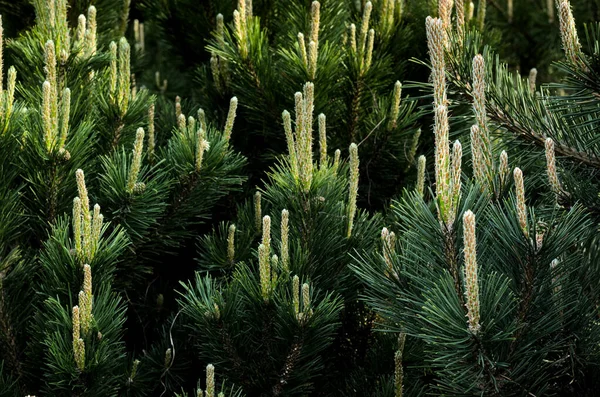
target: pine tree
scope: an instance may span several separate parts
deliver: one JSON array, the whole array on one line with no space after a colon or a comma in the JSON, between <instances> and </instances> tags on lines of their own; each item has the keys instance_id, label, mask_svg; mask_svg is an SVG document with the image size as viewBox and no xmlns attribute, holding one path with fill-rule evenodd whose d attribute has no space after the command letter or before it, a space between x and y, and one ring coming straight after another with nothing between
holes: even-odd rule
<instances>
[{"instance_id":1,"label":"pine tree","mask_svg":"<svg viewBox=\"0 0 600 397\"><path fill-rule=\"evenodd\" d=\"M392 204L391 221L399 236L398 244L379 253L366 252L357 256L355 270L366 285L366 300L382 317L382 329L407 335L406 342L418 354L403 357L407 368L427 368L430 373L415 371L403 377L404 384L412 394L425 389L437 394L472 395L566 394L580 392L595 383L598 356L597 289L592 281L598 278L595 227L597 220L594 207L585 197L597 197L597 188L585 193L593 172L594 143L584 145L586 120L593 120L592 88L583 89L586 75L593 67L581 50L568 0L558 2L566 60L556 65L568 76L563 84L538 89L534 82L514 76L483 43L477 30L445 29L443 19L430 18L426 21L432 73L435 147L435 192L431 192L432 200L424 200L419 187ZM462 139L470 139L472 176L462 176L458 139L450 155L449 126L455 126ZM509 153L513 164L525 164L526 168L509 169ZM572 191L561 181L583 178L571 183ZM454 123L449 123L449 103L452 107ZM469 123L473 124L468 135L462 132ZM561 87L566 94L554 94ZM536 194L526 194L535 188Z\"/></svg>"},{"instance_id":2,"label":"pine tree","mask_svg":"<svg viewBox=\"0 0 600 397\"><path fill-rule=\"evenodd\" d=\"M357 302L358 292L356 281L348 269L350 247L371 248L375 241L379 217L372 217L357 208L359 165L358 146L352 143L348 163L341 161L339 149L332 159L325 150L328 129L324 115L318 115L319 151L318 161L313 158L312 130L314 85L308 81L301 92L296 93L295 123L293 128L290 112L284 111L282 117L289 152L268 175L263 188L256 192L255 196L239 209L235 224L224 224L213 234L199 240L200 264L208 273L188 285L181 301L182 309L190 319L199 354L205 359L226 363L227 377L249 394L291 395L351 393L351 381L343 379L360 367L370 343L371 314ZM367 379L371 388L374 384L374 379Z\"/></svg>"},{"instance_id":3,"label":"pine tree","mask_svg":"<svg viewBox=\"0 0 600 397\"><path fill-rule=\"evenodd\" d=\"M137 320L128 319L134 331L148 323L153 310L144 313L144 294L152 275L161 275L160 258L179 253L198 227L208 219L217 203L231 191L238 189L244 178L240 172L246 160L230 148L228 138L216 126L192 117L182 120L177 127L155 129L153 95L131 83L130 46L125 38L100 47L105 38L98 28L96 8L92 6L78 18L76 27L69 24L67 0L52 2L35 1L36 25L9 44L8 53L16 66L8 68L5 87L0 92L2 156L1 176L0 325L3 394L41 393L47 395L74 395L114 396L119 394L146 395L157 389L178 387L181 381L164 376L164 364L156 357L166 353L153 348L144 353L126 350L126 314L137 313ZM145 334L145 338L167 340L159 327ZM107 28L108 37L115 33Z\"/></svg>"},{"instance_id":4,"label":"pine tree","mask_svg":"<svg viewBox=\"0 0 600 397\"><path fill-rule=\"evenodd\" d=\"M598 290L599 152L597 142L600 29L597 1L336 0L295 2L262 0L193 1L123 0L0 0L0 157L0 396L165 396L238 397L247 396L593 395L597 387L599 352Z\"/></svg>"},{"instance_id":5,"label":"pine tree","mask_svg":"<svg viewBox=\"0 0 600 397\"><path fill-rule=\"evenodd\" d=\"M149 24L160 31L179 31L179 21L189 28L175 37L161 35L162 41L154 45L167 51L180 51L172 55L183 65L179 67L186 73L194 73L195 81L187 85L197 87L191 94L205 111L225 119L230 96L236 96L240 102L239 116L245 131L233 137L233 142L249 159L252 182L259 183L265 171L287 147L281 133L281 111L294 107L293 94L306 80L315 84L315 112L327 114L327 124L334 127L328 136L330 147L341 148L343 154L352 142L357 143L366 157L372 160L361 163L361 186L368 194L360 200L375 208L381 208L410 174L397 173L398 168L407 171L416 165L416 153L419 143L416 103L402 91L402 81L407 75L408 45L414 36L413 25L405 22L407 10L404 1L380 1L372 2L335 1L324 3L304 1L294 3L257 1L211 2L201 5L190 6L206 22L200 31L191 27L198 21L190 21L186 3L163 6L163 2L148 0L140 5ZM181 40L197 43L208 42L205 53L198 55L199 48L181 53ZM421 12L421 6L414 5L414 12Z\"/></svg>"}]
</instances>

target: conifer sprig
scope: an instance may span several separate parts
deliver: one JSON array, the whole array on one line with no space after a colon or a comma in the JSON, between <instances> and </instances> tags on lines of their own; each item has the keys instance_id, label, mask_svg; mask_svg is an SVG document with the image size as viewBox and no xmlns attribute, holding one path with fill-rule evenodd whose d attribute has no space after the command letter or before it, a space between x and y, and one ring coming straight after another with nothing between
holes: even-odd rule
<instances>
[{"instance_id":1,"label":"conifer sprig","mask_svg":"<svg viewBox=\"0 0 600 397\"><path fill-rule=\"evenodd\" d=\"M358 147L355 143L351 144L349 149L350 155L350 172L349 179L348 212L348 220L347 237L351 238L354 225L354 219L356 215L357 209L358 186L359 178L359 166Z\"/></svg>"},{"instance_id":2,"label":"conifer sprig","mask_svg":"<svg viewBox=\"0 0 600 397\"><path fill-rule=\"evenodd\" d=\"M464 280L465 278L465 292L469 331L476 335L481 328L480 321L480 306L477 255L475 229L475 215L470 211L466 211L463 217L464 255L465 261Z\"/></svg>"}]
</instances>

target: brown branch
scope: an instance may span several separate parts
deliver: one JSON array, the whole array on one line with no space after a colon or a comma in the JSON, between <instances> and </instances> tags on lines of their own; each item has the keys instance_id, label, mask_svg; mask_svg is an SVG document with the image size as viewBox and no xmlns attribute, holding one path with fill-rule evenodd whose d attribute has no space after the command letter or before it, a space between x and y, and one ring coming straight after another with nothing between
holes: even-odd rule
<instances>
[{"instance_id":1,"label":"brown branch","mask_svg":"<svg viewBox=\"0 0 600 397\"><path fill-rule=\"evenodd\" d=\"M300 356L303 344L301 340L297 337L290 350L288 354L284 365L280 374L278 383L273 387L273 395L278 396L282 394L284 386L286 385L293 370Z\"/></svg>"}]
</instances>

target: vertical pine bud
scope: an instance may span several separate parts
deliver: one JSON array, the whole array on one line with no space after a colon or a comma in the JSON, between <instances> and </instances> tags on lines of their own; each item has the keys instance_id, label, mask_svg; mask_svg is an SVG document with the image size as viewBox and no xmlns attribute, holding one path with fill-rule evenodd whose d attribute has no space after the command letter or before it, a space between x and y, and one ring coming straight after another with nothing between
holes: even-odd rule
<instances>
[{"instance_id":1,"label":"vertical pine bud","mask_svg":"<svg viewBox=\"0 0 600 397\"><path fill-rule=\"evenodd\" d=\"M444 30L442 21L438 18L427 17L426 22L426 29L428 46L432 68L431 75L431 79L433 83L434 97L434 104L438 106L445 105L447 101L446 96L445 56L445 41L446 33Z\"/></svg>"},{"instance_id":2,"label":"vertical pine bud","mask_svg":"<svg viewBox=\"0 0 600 397\"><path fill-rule=\"evenodd\" d=\"M440 221L447 223L451 200L450 183L451 185L449 140L448 111L446 106L437 106L435 113L435 122L434 126L435 138L435 159L436 181L436 194L438 202L438 213Z\"/></svg>"},{"instance_id":3,"label":"vertical pine bud","mask_svg":"<svg viewBox=\"0 0 600 397\"><path fill-rule=\"evenodd\" d=\"M478 26L480 31L483 32L485 26L486 10L487 0L479 0L477 10L477 18Z\"/></svg>"},{"instance_id":4,"label":"vertical pine bud","mask_svg":"<svg viewBox=\"0 0 600 397\"><path fill-rule=\"evenodd\" d=\"M468 15L467 21L471 21L474 17L475 7L475 5L473 1L470 1L469 6L468 12L467 17Z\"/></svg>"},{"instance_id":5,"label":"vertical pine bud","mask_svg":"<svg viewBox=\"0 0 600 397\"><path fill-rule=\"evenodd\" d=\"M130 382L133 382L134 378L135 379L140 362L141 361L137 359L135 360L134 360L129 378Z\"/></svg>"},{"instance_id":6,"label":"vertical pine bud","mask_svg":"<svg viewBox=\"0 0 600 397\"><path fill-rule=\"evenodd\" d=\"M310 40L308 48L308 74L310 80L314 80L316 75L318 56L318 50L316 42Z\"/></svg>"},{"instance_id":7,"label":"vertical pine bud","mask_svg":"<svg viewBox=\"0 0 600 397\"><path fill-rule=\"evenodd\" d=\"M124 37L119 40L118 79L118 102L121 113L121 117L124 116L128 109L130 97L131 87L130 80L131 76L130 65L130 45Z\"/></svg>"},{"instance_id":8,"label":"vertical pine bud","mask_svg":"<svg viewBox=\"0 0 600 397\"><path fill-rule=\"evenodd\" d=\"M300 283L298 275L294 275L293 280L292 290L293 296L293 303L294 311L297 317L299 316L300 312Z\"/></svg>"},{"instance_id":9,"label":"vertical pine bud","mask_svg":"<svg viewBox=\"0 0 600 397\"><path fill-rule=\"evenodd\" d=\"M400 81L396 81L394 86L393 95L392 106L390 110L390 118L388 124L388 130L391 130L396 127L397 120L399 115L400 109L402 90L402 85Z\"/></svg>"},{"instance_id":10,"label":"vertical pine bud","mask_svg":"<svg viewBox=\"0 0 600 397\"><path fill-rule=\"evenodd\" d=\"M303 64L308 71L308 60L306 46L304 37L303 33L298 33L297 37L298 39L299 48L300 56L303 62Z\"/></svg>"},{"instance_id":11,"label":"vertical pine bud","mask_svg":"<svg viewBox=\"0 0 600 397\"><path fill-rule=\"evenodd\" d=\"M455 1L456 13L456 20L457 32L459 40L462 42L462 38L464 34L465 18L465 0L457 0Z\"/></svg>"},{"instance_id":12,"label":"vertical pine bud","mask_svg":"<svg viewBox=\"0 0 600 397\"><path fill-rule=\"evenodd\" d=\"M87 252L87 246L88 242L91 237L91 219L89 199L88 193L85 182L85 178L83 170L79 169L76 172L76 178L79 197L81 201L82 218L84 251Z\"/></svg>"},{"instance_id":13,"label":"vertical pine bud","mask_svg":"<svg viewBox=\"0 0 600 397\"><path fill-rule=\"evenodd\" d=\"M179 114L179 115L177 118L177 125L179 130L181 134L184 134L185 133L187 129L187 125L186 118L184 114Z\"/></svg>"},{"instance_id":14,"label":"vertical pine bud","mask_svg":"<svg viewBox=\"0 0 600 397\"><path fill-rule=\"evenodd\" d=\"M545 142L545 153L547 165L547 171L548 177L552 191L557 194L560 193L560 185L557 173L556 164L555 153L554 142L551 138L547 138Z\"/></svg>"},{"instance_id":15,"label":"vertical pine bud","mask_svg":"<svg viewBox=\"0 0 600 397\"><path fill-rule=\"evenodd\" d=\"M262 220L262 244L265 248L266 255L270 255L271 237L271 219L269 215L265 215Z\"/></svg>"},{"instance_id":16,"label":"vertical pine bud","mask_svg":"<svg viewBox=\"0 0 600 397\"><path fill-rule=\"evenodd\" d=\"M242 17L239 11L237 9L233 11L233 18L234 30L238 43L238 50L243 59L246 57L245 47L244 34L242 23Z\"/></svg>"},{"instance_id":17,"label":"vertical pine bud","mask_svg":"<svg viewBox=\"0 0 600 397\"><path fill-rule=\"evenodd\" d=\"M299 160L301 155L302 149L302 141L305 121L304 118L305 117L303 96L301 92L296 92L294 96L295 104L295 117L296 115L295 123L296 139L297 147L296 147Z\"/></svg>"},{"instance_id":18,"label":"vertical pine bud","mask_svg":"<svg viewBox=\"0 0 600 397\"><path fill-rule=\"evenodd\" d=\"M5 106L5 110L4 114L7 119L12 113L13 106L14 102L14 96L16 84L16 77L17 73L15 67L11 66L8 71L6 97Z\"/></svg>"},{"instance_id":19,"label":"vertical pine bud","mask_svg":"<svg viewBox=\"0 0 600 397\"><path fill-rule=\"evenodd\" d=\"M97 12L95 6L89 6L88 11L87 21L88 27L86 31L86 52L87 56L92 56L96 54L97 46L97 25L96 16Z\"/></svg>"},{"instance_id":20,"label":"vertical pine bud","mask_svg":"<svg viewBox=\"0 0 600 397\"><path fill-rule=\"evenodd\" d=\"M326 123L326 116L321 113L318 117L319 138L320 154L320 166L323 170L327 165L327 146Z\"/></svg>"},{"instance_id":21,"label":"vertical pine bud","mask_svg":"<svg viewBox=\"0 0 600 397\"><path fill-rule=\"evenodd\" d=\"M485 62L483 57L479 54L473 58L473 69L472 73L473 81L473 107L479 129L478 132L481 164L480 165L483 179L485 178L484 186L489 190L491 189L491 184L490 180L493 175L493 165L491 141L489 135L489 130L487 124L486 101L485 91L486 87L485 78Z\"/></svg>"},{"instance_id":22,"label":"vertical pine bud","mask_svg":"<svg viewBox=\"0 0 600 397\"><path fill-rule=\"evenodd\" d=\"M546 3L548 18L549 23L553 23L555 14L554 11L554 6L555 0L547 0Z\"/></svg>"},{"instance_id":23,"label":"vertical pine bud","mask_svg":"<svg viewBox=\"0 0 600 397\"><path fill-rule=\"evenodd\" d=\"M480 308L478 278L478 270L476 248L475 221L475 215L469 210L464 214L463 219L464 256L465 260L465 268L464 272L466 304L469 330L476 335L480 329Z\"/></svg>"},{"instance_id":24,"label":"vertical pine bud","mask_svg":"<svg viewBox=\"0 0 600 397\"><path fill-rule=\"evenodd\" d=\"M57 65L55 45L52 40L48 40L45 45L45 64L46 80L50 82L51 85L55 90L57 86L57 71L56 69Z\"/></svg>"},{"instance_id":25,"label":"vertical pine bud","mask_svg":"<svg viewBox=\"0 0 600 397\"><path fill-rule=\"evenodd\" d=\"M369 71L372 61L372 57L374 45L374 39L375 33L374 29L370 29L368 32L367 49L365 57L365 71Z\"/></svg>"},{"instance_id":26,"label":"vertical pine bud","mask_svg":"<svg viewBox=\"0 0 600 397\"><path fill-rule=\"evenodd\" d=\"M290 113L285 109L282 114L283 123L287 144L289 156L290 165L292 173L295 179L299 178L298 177L298 162L296 146L292 129Z\"/></svg>"},{"instance_id":27,"label":"vertical pine bud","mask_svg":"<svg viewBox=\"0 0 600 397\"><path fill-rule=\"evenodd\" d=\"M221 89L220 78L220 70L218 57L217 57L213 55L210 59L211 72L213 77L213 80L218 91L222 90Z\"/></svg>"},{"instance_id":28,"label":"vertical pine bud","mask_svg":"<svg viewBox=\"0 0 600 397\"><path fill-rule=\"evenodd\" d=\"M511 23L512 23L513 19L513 13L514 15L513 6L513 0L507 0L507 8L508 22Z\"/></svg>"},{"instance_id":29,"label":"vertical pine bud","mask_svg":"<svg viewBox=\"0 0 600 397\"><path fill-rule=\"evenodd\" d=\"M398 344L398 349L395 353L395 372L394 376L395 392L395 397L403 397L403 354L406 337L406 333L400 333Z\"/></svg>"},{"instance_id":30,"label":"vertical pine bud","mask_svg":"<svg viewBox=\"0 0 600 397\"><path fill-rule=\"evenodd\" d=\"M236 113L238 104L238 100L237 97L231 97L230 104L226 122L223 135L227 143L230 139L234 123L236 117Z\"/></svg>"},{"instance_id":31,"label":"vertical pine bud","mask_svg":"<svg viewBox=\"0 0 600 397\"><path fill-rule=\"evenodd\" d=\"M88 302L84 291L80 289L78 296L78 301L80 309L81 330L84 335L87 336L89 332L88 324L89 326L88 317L88 313L89 311L87 306Z\"/></svg>"},{"instance_id":32,"label":"vertical pine bud","mask_svg":"<svg viewBox=\"0 0 600 397\"><path fill-rule=\"evenodd\" d=\"M193 132L196 131L197 131L196 126L196 121L193 116L189 116L187 119L187 124L189 131Z\"/></svg>"},{"instance_id":33,"label":"vertical pine bud","mask_svg":"<svg viewBox=\"0 0 600 397\"><path fill-rule=\"evenodd\" d=\"M532 68L529 73L528 79L529 87L531 92L534 93L536 92L536 86L537 70L536 68Z\"/></svg>"},{"instance_id":34,"label":"vertical pine bud","mask_svg":"<svg viewBox=\"0 0 600 397\"><path fill-rule=\"evenodd\" d=\"M85 301L85 311L81 311L81 325L84 335L88 335L87 334L91 328L92 316L93 305L92 284L92 278L91 267L87 264L85 264L83 269L84 271L83 290L83 294ZM82 303L80 300L80 306Z\"/></svg>"},{"instance_id":35,"label":"vertical pine bud","mask_svg":"<svg viewBox=\"0 0 600 397\"><path fill-rule=\"evenodd\" d=\"M117 60L117 45L114 41L109 44L110 62L109 83L110 93L114 100L116 100L117 90L118 71Z\"/></svg>"},{"instance_id":36,"label":"vertical pine bud","mask_svg":"<svg viewBox=\"0 0 600 397\"><path fill-rule=\"evenodd\" d=\"M418 160L417 177L417 179L416 190L421 197L425 196L424 195L425 174L426 162L426 158L424 155L420 155Z\"/></svg>"},{"instance_id":37,"label":"vertical pine bud","mask_svg":"<svg viewBox=\"0 0 600 397\"><path fill-rule=\"evenodd\" d=\"M204 153L209 147L209 142L205 138L205 131L201 128L196 131L196 145L195 168L196 172L200 172L202 164Z\"/></svg>"},{"instance_id":38,"label":"vertical pine bud","mask_svg":"<svg viewBox=\"0 0 600 397\"><path fill-rule=\"evenodd\" d=\"M312 315L311 302L310 292L310 288L308 283L304 283L302 286L303 309L303 314L304 314L303 318L307 319Z\"/></svg>"},{"instance_id":39,"label":"vertical pine bud","mask_svg":"<svg viewBox=\"0 0 600 397\"><path fill-rule=\"evenodd\" d=\"M57 4L56 11L57 9L56 28L55 30L57 38L57 43L59 47L57 47L57 52L60 56L61 63L66 64L70 51L71 47L70 38L70 30L68 26L67 11L67 6L68 0L59 0L55 3Z\"/></svg>"},{"instance_id":40,"label":"vertical pine bud","mask_svg":"<svg viewBox=\"0 0 600 397\"><path fill-rule=\"evenodd\" d=\"M336 149L335 153L334 151L334 159L333 168L334 174L337 174L337 170L339 169L340 160L341 156L341 152L339 149Z\"/></svg>"},{"instance_id":41,"label":"vertical pine bud","mask_svg":"<svg viewBox=\"0 0 600 397\"><path fill-rule=\"evenodd\" d=\"M348 226L347 237L349 238L352 234L354 219L357 209L356 207L358 194L359 170L359 165L358 148L356 144L352 143L349 148L350 156L350 168L349 187L348 210Z\"/></svg>"},{"instance_id":42,"label":"vertical pine bud","mask_svg":"<svg viewBox=\"0 0 600 397\"><path fill-rule=\"evenodd\" d=\"M304 99L295 105L300 106L301 118L301 129L296 128L298 147L298 157L300 182L304 192L308 192L311 186L313 173L312 132L313 103L314 101L314 85L311 81L304 85ZM297 94L295 99L298 100Z\"/></svg>"},{"instance_id":43,"label":"vertical pine bud","mask_svg":"<svg viewBox=\"0 0 600 397\"><path fill-rule=\"evenodd\" d=\"M281 216L281 244L280 251L282 267L285 273L289 271L289 211L283 208Z\"/></svg>"},{"instance_id":44,"label":"vertical pine bud","mask_svg":"<svg viewBox=\"0 0 600 397\"><path fill-rule=\"evenodd\" d=\"M477 125L473 125L471 128L470 138L471 136L471 147L472 157L473 173L477 182L478 182L483 190L488 190L488 181L486 177L486 171L484 158L483 151L483 145L481 137L481 131Z\"/></svg>"},{"instance_id":45,"label":"vertical pine bud","mask_svg":"<svg viewBox=\"0 0 600 397\"><path fill-rule=\"evenodd\" d=\"M94 215L92 221L92 238L94 250L94 253L99 245L99 241L102 230L103 222L103 216L100 212L100 206L97 204L95 204L94 209Z\"/></svg>"},{"instance_id":46,"label":"vertical pine bud","mask_svg":"<svg viewBox=\"0 0 600 397\"><path fill-rule=\"evenodd\" d=\"M246 1L247 19L252 18L253 14L253 9L252 0L244 0Z\"/></svg>"},{"instance_id":47,"label":"vertical pine bud","mask_svg":"<svg viewBox=\"0 0 600 397\"><path fill-rule=\"evenodd\" d=\"M422 131L420 127L419 129L417 129L413 137L410 149L407 155L407 161L409 164L409 169L410 167L414 161L419 142L421 133Z\"/></svg>"},{"instance_id":48,"label":"vertical pine bud","mask_svg":"<svg viewBox=\"0 0 600 397\"><path fill-rule=\"evenodd\" d=\"M388 0L383 0L381 7L379 21L380 19L380 26L385 33L389 28L391 8L394 4L393 0L392 1Z\"/></svg>"},{"instance_id":49,"label":"vertical pine bud","mask_svg":"<svg viewBox=\"0 0 600 397\"><path fill-rule=\"evenodd\" d=\"M176 96L175 101L175 115L177 120L179 120L179 119L182 114L181 102L181 98L180 96Z\"/></svg>"},{"instance_id":50,"label":"vertical pine bud","mask_svg":"<svg viewBox=\"0 0 600 397\"><path fill-rule=\"evenodd\" d=\"M525 199L524 184L523 174L520 168L514 168L514 175L516 194L516 204L519 223L524 234L528 237L527 207L526 209Z\"/></svg>"},{"instance_id":51,"label":"vertical pine bud","mask_svg":"<svg viewBox=\"0 0 600 397\"><path fill-rule=\"evenodd\" d=\"M397 2L400 3L400 1L394 0L389 0L389 9L388 13L387 22L388 29L390 29L393 27L396 16L397 11L396 9L397 7L401 7L401 4L396 5ZM401 12L398 18L398 23L401 19Z\"/></svg>"},{"instance_id":52,"label":"vertical pine bud","mask_svg":"<svg viewBox=\"0 0 600 397\"><path fill-rule=\"evenodd\" d=\"M53 127L52 104L52 90L50 82L46 81L43 84L42 117L44 133L44 140L47 151L50 152L54 144L55 133Z\"/></svg>"},{"instance_id":53,"label":"vertical pine bud","mask_svg":"<svg viewBox=\"0 0 600 397\"><path fill-rule=\"evenodd\" d=\"M274 254L273 256L272 254L271 260L272 276L272 283L275 284L277 280L277 274L276 269L279 269L279 260L278 256Z\"/></svg>"},{"instance_id":54,"label":"vertical pine bud","mask_svg":"<svg viewBox=\"0 0 600 397\"><path fill-rule=\"evenodd\" d=\"M254 203L255 221L255 225L258 231L261 231L262 222L261 205L261 192L257 191L254 196Z\"/></svg>"},{"instance_id":55,"label":"vertical pine bud","mask_svg":"<svg viewBox=\"0 0 600 397\"><path fill-rule=\"evenodd\" d=\"M169 368L171 366L173 357L171 348L168 348L165 352L164 362L164 366L165 368Z\"/></svg>"},{"instance_id":56,"label":"vertical pine bud","mask_svg":"<svg viewBox=\"0 0 600 397\"><path fill-rule=\"evenodd\" d=\"M216 17L216 36L218 41L220 45L224 45L224 18L223 16L220 12Z\"/></svg>"},{"instance_id":57,"label":"vertical pine bud","mask_svg":"<svg viewBox=\"0 0 600 397\"><path fill-rule=\"evenodd\" d=\"M312 130L313 122L314 100L314 84L311 82L306 82L303 88L304 102L303 107L304 111L305 129L305 141L307 145L307 151L306 155L310 157L310 162L312 165Z\"/></svg>"},{"instance_id":58,"label":"vertical pine bud","mask_svg":"<svg viewBox=\"0 0 600 397\"><path fill-rule=\"evenodd\" d=\"M238 0L238 9L234 11L234 27L238 40L238 49L242 58L246 59L248 55L248 38L247 21L248 17L246 5L246 0Z\"/></svg>"},{"instance_id":59,"label":"vertical pine bud","mask_svg":"<svg viewBox=\"0 0 600 397\"><path fill-rule=\"evenodd\" d=\"M155 147L155 106L153 102L149 107L148 112L148 157L151 162L153 162Z\"/></svg>"},{"instance_id":60,"label":"vertical pine bud","mask_svg":"<svg viewBox=\"0 0 600 397\"><path fill-rule=\"evenodd\" d=\"M505 186L508 180L509 172L508 156L506 151L502 151L499 162L499 174L500 182L501 186Z\"/></svg>"},{"instance_id":61,"label":"vertical pine bud","mask_svg":"<svg viewBox=\"0 0 600 397\"><path fill-rule=\"evenodd\" d=\"M356 32L356 25L353 23L351 23L349 28L349 32L350 46L353 52L355 52L357 51Z\"/></svg>"},{"instance_id":62,"label":"vertical pine bud","mask_svg":"<svg viewBox=\"0 0 600 397\"><path fill-rule=\"evenodd\" d=\"M138 128L136 132L136 137L134 145L132 159L128 177L127 189L130 194L133 193L134 188L138 178L142 160L143 148L144 136L144 132L143 128Z\"/></svg>"},{"instance_id":63,"label":"vertical pine bud","mask_svg":"<svg viewBox=\"0 0 600 397\"><path fill-rule=\"evenodd\" d=\"M361 56L364 56L366 47L367 39L367 35L369 28L370 17L372 9L372 4L369 0L364 7L363 13L360 33L359 38L359 47Z\"/></svg>"},{"instance_id":64,"label":"vertical pine bud","mask_svg":"<svg viewBox=\"0 0 600 397\"><path fill-rule=\"evenodd\" d=\"M75 197L73 201L73 236L75 244L75 251L80 259L83 255L82 236L82 205L81 201L79 197Z\"/></svg>"},{"instance_id":65,"label":"vertical pine bud","mask_svg":"<svg viewBox=\"0 0 600 397\"><path fill-rule=\"evenodd\" d=\"M246 32L246 27L248 14L247 13L246 0L238 0L238 5L237 9L239 10L242 28L245 34Z\"/></svg>"},{"instance_id":66,"label":"vertical pine bud","mask_svg":"<svg viewBox=\"0 0 600 397\"><path fill-rule=\"evenodd\" d=\"M215 378L214 367L212 364L208 364L206 368L206 387L205 396L203 397L215 397Z\"/></svg>"},{"instance_id":67,"label":"vertical pine bud","mask_svg":"<svg viewBox=\"0 0 600 397\"><path fill-rule=\"evenodd\" d=\"M303 312L307 312L308 309L310 305L310 289L308 283L304 283L302 286L302 292L303 308Z\"/></svg>"},{"instance_id":68,"label":"vertical pine bud","mask_svg":"<svg viewBox=\"0 0 600 397\"><path fill-rule=\"evenodd\" d=\"M543 245L544 238L545 232L545 226L543 222L538 222L538 226L536 232L535 238L536 242L536 247L537 251L540 251Z\"/></svg>"},{"instance_id":69,"label":"vertical pine bud","mask_svg":"<svg viewBox=\"0 0 600 397\"><path fill-rule=\"evenodd\" d=\"M80 338L75 342L76 344L74 355L76 365L79 371L83 371L85 368L85 345L84 340Z\"/></svg>"},{"instance_id":70,"label":"vertical pine bud","mask_svg":"<svg viewBox=\"0 0 600 397\"><path fill-rule=\"evenodd\" d=\"M310 40L314 42L318 46L319 33L320 21L320 3L317 1L313 1L311 7L311 35Z\"/></svg>"},{"instance_id":71,"label":"vertical pine bud","mask_svg":"<svg viewBox=\"0 0 600 397\"><path fill-rule=\"evenodd\" d=\"M205 112L202 108L199 108L197 114L198 121L199 127L205 131L207 131L207 126Z\"/></svg>"},{"instance_id":72,"label":"vertical pine bud","mask_svg":"<svg viewBox=\"0 0 600 397\"><path fill-rule=\"evenodd\" d=\"M71 93L69 88L65 88L63 92L59 114L61 123L60 128L59 148L63 148L66 142L67 137L69 128L70 106L71 97Z\"/></svg>"},{"instance_id":73,"label":"vertical pine bud","mask_svg":"<svg viewBox=\"0 0 600 397\"><path fill-rule=\"evenodd\" d=\"M472 73L473 81L473 107L480 133L482 145L482 156L486 177L490 177L493 173L492 171L493 165L491 155L491 144L487 124L486 101L485 88L486 90L485 75L485 62L483 57L479 54L473 58L473 69Z\"/></svg>"},{"instance_id":74,"label":"vertical pine bud","mask_svg":"<svg viewBox=\"0 0 600 397\"><path fill-rule=\"evenodd\" d=\"M260 244L258 248L259 266L259 272L261 289L261 293L264 300L268 301L270 293L271 287L271 273L269 253L264 245Z\"/></svg>"},{"instance_id":75,"label":"vertical pine bud","mask_svg":"<svg viewBox=\"0 0 600 397\"><path fill-rule=\"evenodd\" d=\"M396 5L396 12L398 21L401 21L404 14L404 6L405 0L395 0L397 4Z\"/></svg>"},{"instance_id":76,"label":"vertical pine bud","mask_svg":"<svg viewBox=\"0 0 600 397\"><path fill-rule=\"evenodd\" d=\"M235 238L236 226L232 224L231 226L230 224L228 231L227 246L227 250L228 260L230 264L234 263L235 255Z\"/></svg>"},{"instance_id":77,"label":"vertical pine bud","mask_svg":"<svg viewBox=\"0 0 600 397\"><path fill-rule=\"evenodd\" d=\"M451 208L450 221L453 222L456 214L461 195L461 180L462 172L461 168L462 156L462 147L459 141L457 140L453 144L452 161L452 201Z\"/></svg>"},{"instance_id":78,"label":"vertical pine bud","mask_svg":"<svg viewBox=\"0 0 600 397\"><path fill-rule=\"evenodd\" d=\"M78 16L78 21L75 33L75 37L79 53L78 56L80 56L84 55L84 48L83 48L86 30L86 17L82 14Z\"/></svg>"},{"instance_id":79,"label":"vertical pine bud","mask_svg":"<svg viewBox=\"0 0 600 397\"><path fill-rule=\"evenodd\" d=\"M392 257L391 255L394 253L395 245L395 235L392 231L391 234L388 229L384 227L381 232L382 248L382 255L387 266L387 270L390 275L394 272L393 268Z\"/></svg>"},{"instance_id":80,"label":"vertical pine bud","mask_svg":"<svg viewBox=\"0 0 600 397\"><path fill-rule=\"evenodd\" d=\"M49 0L46 4L46 9L47 15L44 15L43 21L39 21L44 24L48 27L54 27L56 23L56 1L54 0Z\"/></svg>"},{"instance_id":81,"label":"vertical pine bud","mask_svg":"<svg viewBox=\"0 0 600 397\"><path fill-rule=\"evenodd\" d=\"M569 62L582 68L586 68L582 60L581 44L580 43L570 3L568 0L559 0L558 9L559 9L560 29L563 47L566 57Z\"/></svg>"},{"instance_id":82,"label":"vertical pine bud","mask_svg":"<svg viewBox=\"0 0 600 397\"><path fill-rule=\"evenodd\" d=\"M452 5L453 5L451 0L438 0L438 15L442 22L443 27L447 32L451 26L451 17Z\"/></svg>"},{"instance_id":83,"label":"vertical pine bud","mask_svg":"<svg viewBox=\"0 0 600 397\"><path fill-rule=\"evenodd\" d=\"M73 348L74 352L76 352L78 347L77 345L80 338L80 331L81 327L80 322L80 310L78 306L74 306L72 309L72 338Z\"/></svg>"}]
</instances>

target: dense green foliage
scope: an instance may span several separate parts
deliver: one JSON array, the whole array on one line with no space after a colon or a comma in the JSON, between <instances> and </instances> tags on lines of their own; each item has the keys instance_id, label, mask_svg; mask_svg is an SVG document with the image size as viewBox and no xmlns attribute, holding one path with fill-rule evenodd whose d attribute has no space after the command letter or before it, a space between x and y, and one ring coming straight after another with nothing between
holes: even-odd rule
<instances>
[{"instance_id":1,"label":"dense green foliage","mask_svg":"<svg viewBox=\"0 0 600 397\"><path fill-rule=\"evenodd\" d=\"M600 240L597 233L600 216L600 147L598 143L600 79L600 2L587 0L370 0L277 1L273 0L0 0L0 285L0 396L234 396L455 396L594 395L600 368Z\"/></svg>"}]
</instances>

